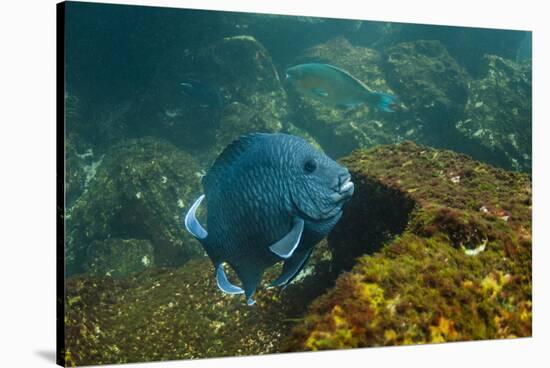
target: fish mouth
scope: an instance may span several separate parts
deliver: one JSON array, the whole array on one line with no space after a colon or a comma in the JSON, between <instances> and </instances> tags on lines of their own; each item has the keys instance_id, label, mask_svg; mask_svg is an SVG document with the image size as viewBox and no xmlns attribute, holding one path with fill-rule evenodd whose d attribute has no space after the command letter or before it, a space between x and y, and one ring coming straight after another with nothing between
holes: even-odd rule
<instances>
[{"instance_id":1,"label":"fish mouth","mask_svg":"<svg viewBox=\"0 0 550 368\"><path fill-rule=\"evenodd\" d=\"M326 203L322 206L318 203L309 191L305 191L316 208L318 212L316 215L306 213L297 203L291 191L290 195L291 201L299 216L305 220L313 222L328 220L341 214L343 206L351 197L354 191L354 185L351 180L351 176L347 171L334 180L338 182L334 187L330 188L335 192L329 195L330 204ZM321 208L327 206L328 204L329 209Z\"/></svg>"},{"instance_id":2,"label":"fish mouth","mask_svg":"<svg viewBox=\"0 0 550 368\"><path fill-rule=\"evenodd\" d=\"M354 192L354 184L351 180L351 175L348 173L338 177L338 185L334 188L335 192L331 195L331 199L336 203L346 201L350 199Z\"/></svg>"}]
</instances>

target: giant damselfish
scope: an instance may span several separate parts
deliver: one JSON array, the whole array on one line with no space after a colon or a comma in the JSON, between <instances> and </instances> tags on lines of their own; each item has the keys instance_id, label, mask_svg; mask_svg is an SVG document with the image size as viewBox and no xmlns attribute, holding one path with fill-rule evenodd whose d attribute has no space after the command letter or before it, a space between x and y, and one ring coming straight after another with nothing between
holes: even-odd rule
<instances>
[{"instance_id":1,"label":"giant damselfish","mask_svg":"<svg viewBox=\"0 0 550 368\"><path fill-rule=\"evenodd\" d=\"M280 261L284 261L282 274L270 284L276 286L286 286L303 268L316 244L328 234L341 217L343 206L352 196L354 189L348 170L315 148L302 138L284 134L255 133L243 136L226 147L201 181L205 192L194 203L185 216L184 223L188 231L200 241L214 265L218 287L226 293L235 294L245 293L248 305L254 304L253 295L265 269ZM204 199L207 205L207 230L203 228L196 217L196 211ZM225 262L232 267L241 281L242 287L233 284L228 280L223 267Z\"/></svg>"}]
</instances>

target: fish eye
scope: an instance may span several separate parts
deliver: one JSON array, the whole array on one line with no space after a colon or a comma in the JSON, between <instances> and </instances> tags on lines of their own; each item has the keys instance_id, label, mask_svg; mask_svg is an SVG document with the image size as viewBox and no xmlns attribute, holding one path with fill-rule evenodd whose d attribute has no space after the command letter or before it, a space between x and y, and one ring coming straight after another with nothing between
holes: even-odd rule
<instances>
[{"instance_id":1,"label":"fish eye","mask_svg":"<svg viewBox=\"0 0 550 368\"><path fill-rule=\"evenodd\" d=\"M305 162L304 167L305 172L310 173L314 172L317 168L317 163L314 159L310 159Z\"/></svg>"}]
</instances>

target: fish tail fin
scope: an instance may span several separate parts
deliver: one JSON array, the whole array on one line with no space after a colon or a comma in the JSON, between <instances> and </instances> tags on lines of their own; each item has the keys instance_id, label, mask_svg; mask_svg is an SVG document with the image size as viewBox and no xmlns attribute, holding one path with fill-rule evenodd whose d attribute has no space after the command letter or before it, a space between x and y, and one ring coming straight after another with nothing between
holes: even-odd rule
<instances>
[{"instance_id":1,"label":"fish tail fin","mask_svg":"<svg viewBox=\"0 0 550 368\"><path fill-rule=\"evenodd\" d=\"M376 92L373 92L368 95L367 99L370 104L379 110L387 112L394 112L391 107L395 102L396 98L393 96L388 94Z\"/></svg>"},{"instance_id":2,"label":"fish tail fin","mask_svg":"<svg viewBox=\"0 0 550 368\"><path fill-rule=\"evenodd\" d=\"M231 265L237 274L242 284L246 298L247 305L252 305L256 302L252 298L261 279L264 271L263 267L262 267L255 263L235 264L231 263Z\"/></svg>"}]
</instances>

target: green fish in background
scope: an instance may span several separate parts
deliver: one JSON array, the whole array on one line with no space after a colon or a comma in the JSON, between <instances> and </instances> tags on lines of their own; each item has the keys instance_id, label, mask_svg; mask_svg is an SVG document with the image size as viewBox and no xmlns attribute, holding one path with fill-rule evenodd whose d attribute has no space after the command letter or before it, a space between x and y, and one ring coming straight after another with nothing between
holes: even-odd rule
<instances>
[{"instance_id":1,"label":"green fish in background","mask_svg":"<svg viewBox=\"0 0 550 368\"><path fill-rule=\"evenodd\" d=\"M389 107L394 104L395 97L384 93L374 92L368 88L365 84L344 70L328 64L315 63L299 64L286 70L286 79L297 91L316 99L326 104L335 106L341 108L348 108L357 106L362 104L366 104L382 111L390 112L394 111Z\"/></svg>"}]
</instances>

